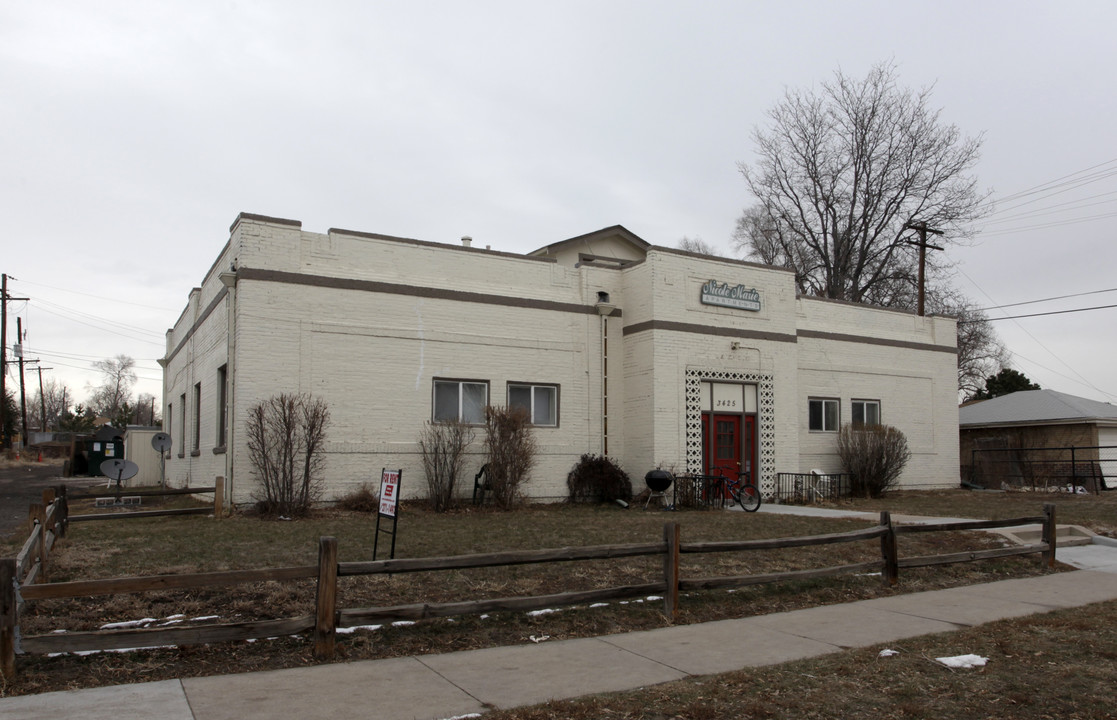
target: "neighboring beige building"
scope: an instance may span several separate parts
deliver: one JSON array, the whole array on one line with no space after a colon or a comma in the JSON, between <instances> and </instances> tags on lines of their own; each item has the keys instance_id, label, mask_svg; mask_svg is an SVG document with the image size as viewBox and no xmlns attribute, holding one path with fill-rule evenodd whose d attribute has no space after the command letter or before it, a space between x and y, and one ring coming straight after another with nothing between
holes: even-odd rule
<instances>
[{"instance_id":1,"label":"neighboring beige building","mask_svg":"<svg viewBox=\"0 0 1117 720\"><path fill-rule=\"evenodd\" d=\"M250 406L281 392L306 392L327 401L332 417L327 450L328 499L378 477L381 467L404 468L404 496L423 495L427 489L415 442L425 422L444 417L476 419L485 405L525 404L535 417L540 456L525 492L536 499L566 497L565 475L583 453L604 453L618 460L636 481L658 464L696 472L713 465L749 467L770 493L777 472L839 471L833 440L838 426L853 420L893 424L907 435L913 456L900 482L906 487L956 487L959 461L955 329L954 320L796 296L792 273L782 269L653 246L619 226L559 242L527 255L392 237L335 229L323 234L304 232L299 222L241 213L227 243L167 338L164 377L165 426L175 444L165 467L169 484L207 484L224 475L233 501L248 502L254 490L243 428ZM469 476L483 463L480 439L475 446Z\"/></svg>"}]
</instances>

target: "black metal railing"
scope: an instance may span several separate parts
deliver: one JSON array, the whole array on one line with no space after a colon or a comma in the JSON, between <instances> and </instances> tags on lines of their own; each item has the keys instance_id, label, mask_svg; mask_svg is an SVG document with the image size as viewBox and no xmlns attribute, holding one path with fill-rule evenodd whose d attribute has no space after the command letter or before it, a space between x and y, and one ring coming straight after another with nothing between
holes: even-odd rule
<instances>
[{"instance_id":1,"label":"black metal railing","mask_svg":"<svg viewBox=\"0 0 1117 720\"><path fill-rule=\"evenodd\" d=\"M847 473L777 473L774 492L770 502L790 504L808 504L833 501L851 496L851 476Z\"/></svg>"},{"instance_id":2,"label":"black metal railing","mask_svg":"<svg viewBox=\"0 0 1117 720\"><path fill-rule=\"evenodd\" d=\"M1117 487L1117 446L1072 446L1068 447L975 448L971 453L969 465L963 467L962 478L972 486L990 489L1026 489L1034 491L1060 491L1097 493Z\"/></svg>"}]
</instances>

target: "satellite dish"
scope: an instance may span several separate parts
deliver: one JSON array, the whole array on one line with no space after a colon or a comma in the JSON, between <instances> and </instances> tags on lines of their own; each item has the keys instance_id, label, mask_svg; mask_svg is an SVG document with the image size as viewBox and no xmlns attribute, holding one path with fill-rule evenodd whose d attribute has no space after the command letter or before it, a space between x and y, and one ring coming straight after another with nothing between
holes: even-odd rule
<instances>
[{"instance_id":1,"label":"satellite dish","mask_svg":"<svg viewBox=\"0 0 1117 720\"><path fill-rule=\"evenodd\" d=\"M118 458L106 460L100 464L100 471L106 476L115 480L118 484L123 480L132 478L139 472L139 468L137 464L131 461Z\"/></svg>"},{"instance_id":2,"label":"satellite dish","mask_svg":"<svg viewBox=\"0 0 1117 720\"><path fill-rule=\"evenodd\" d=\"M159 452L165 452L172 447L172 438L168 433L162 432L158 432L152 436L151 444L154 449Z\"/></svg>"}]
</instances>

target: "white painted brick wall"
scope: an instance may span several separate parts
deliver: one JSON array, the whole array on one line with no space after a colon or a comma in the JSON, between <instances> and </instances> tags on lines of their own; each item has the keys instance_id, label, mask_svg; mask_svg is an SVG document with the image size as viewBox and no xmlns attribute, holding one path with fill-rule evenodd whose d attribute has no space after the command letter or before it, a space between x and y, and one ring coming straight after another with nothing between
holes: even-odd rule
<instances>
[{"instance_id":1,"label":"white painted brick wall","mask_svg":"<svg viewBox=\"0 0 1117 720\"><path fill-rule=\"evenodd\" d=\"M226 455L214 455L217 368L229 360L228 315L221 306L190 336L189 327L223 287L218 275L236 261L238 268L364 280L433 289L424 296L240 279L237 285L233 406L232 478L235 501L247 502L253 489L242 428L249 407L280 392L307 392L327 400L333 418L327 451L328 497L337 497L365 481L376 482L381 467L404 468L404 496L426 494L415 440L431 414L433 378L476 379L490 382L490 403L505 404L508 381L559 384L561 426L536 430L541 454L526 491L534 497L564 497L566 473L581 454L601 451L602 319L591 309L603 290L624 315L608 319L609 455L620 460L639 491L644 473L659 462L685 467L685 378L688 367L764 373L774 377L776 470L802 470L831 462L825 440L806 431L808 395L841 396L845 415L850 397L881 398L885 421L904 428L917 452L904 482L921 486L955 484L958 464L953 354L796 337L799 329L923 343L952 342L953 323L846 305L795 299L792 276L784 271L651 249L645 262L625 269L580 268L453 245L438 246L337 232L309 233L294 225L242 219L235 227L229 243L167 339L171 350L190 338L166 366L165 397L177 407L179 395L202 383L200 454L168 461L168 477L175 483L209 484L215 475L227 475ZM699 288L710 279L758 288L764 306L759 314L699 304ZM715 329L709 333L658 329L624 335L623 328L653 320ZM509 297L508 305L436 297L440 289ZM589 313L514 306L516 299L551 301L586 308ZM467 472L465 495L484 451L478 436ZM188 440L194 408L187 412ZM749 335L771 332L777 339Z\"/></svg>"}]
</instances>

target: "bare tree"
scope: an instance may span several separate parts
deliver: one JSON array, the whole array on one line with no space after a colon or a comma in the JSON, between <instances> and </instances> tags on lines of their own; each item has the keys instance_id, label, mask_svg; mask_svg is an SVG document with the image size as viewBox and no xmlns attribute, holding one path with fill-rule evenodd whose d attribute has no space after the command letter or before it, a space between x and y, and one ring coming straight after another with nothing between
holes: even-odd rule
<instances>
[{"instance_id":1,"label":"bare tree","mask_svg":"<svg viewBox=\"0 0 1117 720\"><path fill-rule=\"evenodd\" d=\"M325 402L307 395L285 393L253 406L249 411L246 431L250 462L259 485L257 497L260 509L267 514L290 515L304 515L321 496L323 485L325 431L330 422L330 413Z\"/></svg>"},{"instance_id":2,"label":"bare tree","mask_svg":"<svg viewBox=\"0 0 1117 720\"><path fill-rule=\"evenodd\" d=\"M719 254L717 250L711 245L698 236L692 238L685 236L679 240L677 247L678 249L689 252L698 254L715 256Z\"/></svg>"},{"instance_id":3,"label":"bare tree","mask_svg":"<svg viewBox=\"0 0 1117 720\"><path fill-rule=\"evenodd\" d=\"M92 390L89 403L97 415L112 418L119 416L122 407L132 399L131 393L137 378L135 371L135 359L122 354L115 357L94 362L93 367L103 374L102 384Z\"/></svg>"},{"instance_id":4,"label":"bare tree","mask_svg":"<svg viewBox=\"0 0 1117 720\"><path fill-rule=\"evenodd\" d=\"M133 416L133 422L138 425L151 426L157 426L161 423L160 412L159 414L160 407L154 395L150 393L139 393L136 398Z\"/></svg>"},{"instance_id":5,"label":"bare tree","mask_svg":"<svg viewBox=\"0 0 1117 720\"><path fill-rule=\"evenodd\" d=\"M40 429L44 431L53 428L57 428L60 417L64 411L69 411L74 396L66 384L54 378L43 381L41 390L37 388L31 401L29 409Z\"/></svg>"},{"instance_id":6,"label":"bare tree","mask_svg":"<svg viewBox=\"0 0 1117 720\"><path fill-rule=\"evenodd\" d=\"M488 478L494 502L500 509L511 509L520 499L520 488L537 460L538 446L533 435L529 414L523 407L490 407L486 408L486 444L488 460Z\"/></svg>"},{"instance_id":7,"label":"bare tree","mask_svg":"<svg viewBox=\"0 0 1117 720\"><path fill-rule=\"evenodd\" d=\"M894 63L874 65L864 80L857 81L839 71L817 91L787 90L783 99L769 111L770 126L753 130L759 158L755 164L738 164L757 205L747 209L738 223L734 241L739 249L765 263L793 269L802 294L891 306L911 307L916 290L916 250L906 242L915 236L906 226L915 221L945 231L941 243L961 242L972 234L971 223L986 214L988 192L979 190L971 171L979 157L981 138L965 138L956 126L941 123L939 111L929 106L930 89L914 90L898 87ZM943 260L931 253L928 277L934 276Z\"/></svg>"},{"instance_id":8,"label":"bare tree","mask_svg":"<svg viewBox=\"0 0 1117 720\"><path fill-rule=\"evenodd\" d=\"M898 428L883 425L861 426L847 424L842 426L836 439L836 449L845 469L851 476L851 491L854 497L867 497L878 498L896 485L911 455L905 435Z\"/></svg>"},{"instance_id":9,"label":"bare tree","mask_svg":"<svg viewBox=\"0 0 1117 720\"><path fill-rule=\"evenodd\" d=\"M1007 366L1011 356L985 314L971 301L954 292L943 289L928 294L932 313L957 317L958 380L960 400L972 397L985 387L985 380Z\"/></svg>"},{"instance_id":10,"label":"bare tree","mask_svg":"<svg viewBox=\"0 0 1117 720\"><path fill-rule=\"evenodd\" d=\"M422 461L428 484L430 506L436 512L443 512L450 509L453 505L457 483L463 472L466 450L475 438L475 431L469 424L456 420L440 422L427 422L420 434L418 442Z\"/></svg>"}]
</instances>

